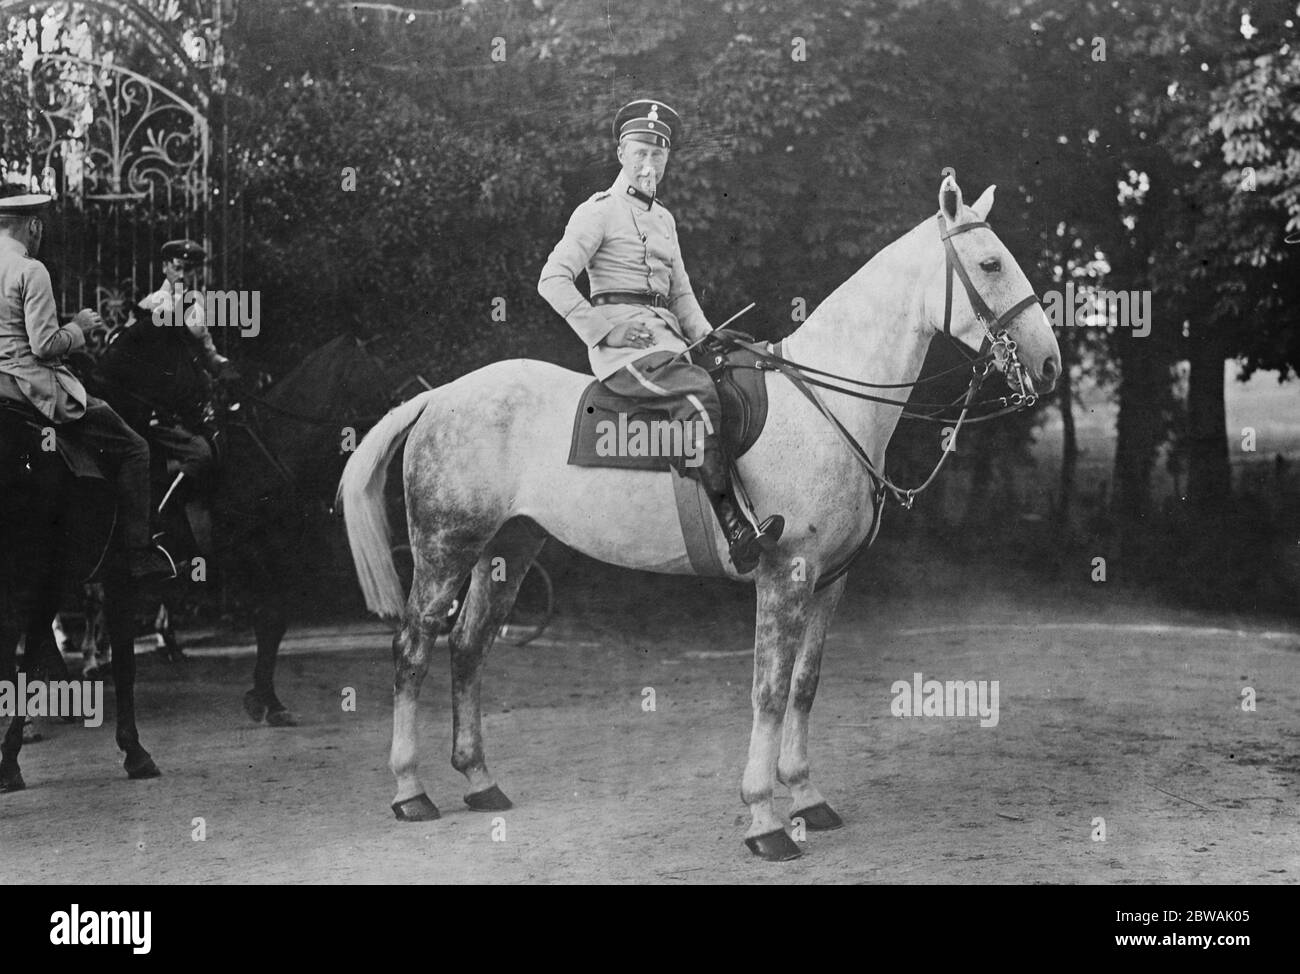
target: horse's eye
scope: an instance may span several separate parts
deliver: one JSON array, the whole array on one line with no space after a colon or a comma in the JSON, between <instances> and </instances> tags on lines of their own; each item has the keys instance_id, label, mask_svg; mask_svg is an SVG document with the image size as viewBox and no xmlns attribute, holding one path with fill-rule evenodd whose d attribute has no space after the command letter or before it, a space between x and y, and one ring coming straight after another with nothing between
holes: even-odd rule
<instances>
[{"instance_id":1,"label":"horse's eye","mask_svg":"<svg viewBox=\"0 0 1300 974\"><path fill-rule=\"evenodd\" d=\"M991 273L996 272L1001 270L1001 263L999 259L995 258L988 258L980 262L979 266L983 270Z\"/></svg>"}]
</instances>

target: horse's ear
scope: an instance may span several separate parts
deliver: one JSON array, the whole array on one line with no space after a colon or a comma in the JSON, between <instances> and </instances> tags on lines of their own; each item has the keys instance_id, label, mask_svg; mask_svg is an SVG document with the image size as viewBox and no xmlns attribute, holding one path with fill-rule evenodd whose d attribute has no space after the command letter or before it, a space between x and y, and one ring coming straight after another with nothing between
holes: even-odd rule
<instances>
[{"instance_id":1,"label":"horse's ear","mask_svg":"<svg viewBox=\"0 0 1300 974\"><path fill-rule=\"evenodd\" d=\"M945 168L943 180L940 187L939 195L940 209L949 224L955 224L961 215L963 203L961 190L956 180L954 171L950 168Z\"/></svg>"},{"instance_id":2,"label":"horse's ear","mask_svg":"<svg viewBox=\"0 0 1300 974\"><path fill-rule=\"evenodd\" d=\"M995 185L990 185L979 198L971 206L972 211L974 212L980 221L985 221L992 206L994 201Z\"/></svg>"}]
</instances>

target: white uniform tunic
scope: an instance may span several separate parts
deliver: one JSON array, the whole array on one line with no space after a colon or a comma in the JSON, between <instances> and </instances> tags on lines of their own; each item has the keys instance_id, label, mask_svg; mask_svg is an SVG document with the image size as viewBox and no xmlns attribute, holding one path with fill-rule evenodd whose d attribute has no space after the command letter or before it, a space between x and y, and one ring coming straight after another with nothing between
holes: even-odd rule
<instances>
[{"instance_id":1,"label":"white uniform tunic","mask_svg":"<svg viewBox=\"0 0 1300 974\"><path fill-rule=\"evenodd\" d=\"M589 360L595 377L602 380L641 357L658 352L677 352L712 330L695 297L682 260L675 219L658 201L649 205L629 193L630 185L621 172L611 188L593 196L575 210L559 243L554 248L541 273L537 290L589 346ZM654 292L667 298L667 307L630 304L592 305L576 287L575 280L586 269L593 297L605 292ZM602 341L616 325L635 322L651 332L656 343L650 348L606 346Z\"/></svg>"}]
</instances>

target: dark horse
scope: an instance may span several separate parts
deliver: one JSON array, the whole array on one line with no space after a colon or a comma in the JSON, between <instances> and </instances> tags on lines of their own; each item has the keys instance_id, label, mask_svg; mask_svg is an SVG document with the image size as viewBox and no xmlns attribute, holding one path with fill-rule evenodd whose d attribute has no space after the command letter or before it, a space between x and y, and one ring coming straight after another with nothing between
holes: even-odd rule
<instances>
[{"instance_id":1,"label":"dark horse","mask_svg":"<svg viewBox=\"0 0 1300 974\"><path fill-rule=\"evenodd\" d=\"M30 673L49 635L50 623L58 609L66 580L80 580L98 568L107 596L105 624L113 651L112 673L116 689L116 742L125 755L124 766L130 778L152 778L160 773L146 749L141 745L135 719L134 686L135 673L134 622L130 610L134 586L121 558L121 547L114 538L115 516L113 496L89 455L44 450L47 428L43 417L22 407L8 404L0 406L0 601L0 679L16 681L16 647L20 634L26 634L25 671ZM25 788L18 762L26 717L15 714L0 746L0 793Z\"/></svg>"},{"instance_id":2,"label":"dark horse","mask_svg":"<svg viewBox=\"0 0 1300 974\"><path fill-rule=\"evenodd\" d=\"M325 507L346 456L345 450L390 406L385 376L356 339L344 334L314 351L263 395L249 394L221 408L215 435L220 470L208 498L212 508L215 551L197 552L183 520L174 519L182 504L169 503L173 518L160 524L181 556L211 554L233 589L250 606L257 647L252 688L244 695L244 708L252 719L276 726L294 726L297 720L274 691L274 674L279 646L287 628L286 593L292 582L304 577L301 553L313 510ZM161 462L167 452L151 435L150 420L185 411L189 392L205 383L196 346L184 329L135 323L105 352L93 386L130 424L150 440L155 459L155 509L166 495L176 472ZM181 580L209 581L205 571L183 570Z\"/></svg>"},{"instance_id":3,"label":"dark horse","mask_svg":"<svg viewBox=\"0 0 1300 974\"><path fill-rule=\"evenodd\" d=\"M243 702L248 715L276 726L291 726L295 719L274 692L274 674L279 645L288 625L284 596L290 582L305 576L300 541L309 527L313 509L327 506L349 447L390 406L387 378L355 338L342 335L318 349L263 395L249 395L226 411L220 427L222 470L213 498L217 558L238 593L248 597L258 646L252 687ZM83 580L103 557L97 576L104 582L104 625L109 635L117 706L117 742L126 754L126 771L132 779L160 774L139 740L134 714L136 590L118 559L118 545L108 544L113 522L112 495L101 481L76 476L58 455L41 450L39 422L0 407L0 656L0 679L13 678L17 637L27 633L27 666L47 639L66 582ZM157 340L138 344L116 379L139 369L139 384L91 382L92 386L128 418L139 419L138 398L130 388L150 388L158 375L186 367L180 329L158 328ZM0 765L0 792L24 787L17 763L24 720L15 716L6 735Z\"/></svg>"}]
</instances>

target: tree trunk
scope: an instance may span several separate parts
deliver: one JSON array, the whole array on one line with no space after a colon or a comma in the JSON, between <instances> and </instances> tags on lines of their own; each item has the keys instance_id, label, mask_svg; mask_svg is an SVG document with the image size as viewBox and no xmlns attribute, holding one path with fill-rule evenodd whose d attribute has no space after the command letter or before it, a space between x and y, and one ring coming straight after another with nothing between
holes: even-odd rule
<instances>
[{"instance_id":1,"label":"tree trunk","mask_svg":"<svg viewBox=\"0 0 1300 974\"><path fill-rule=\"evenodd\" d=\"M1170 382L1168 372L1156 350L1143 345L1144 339L1134 339L1126 335L1120 339L1122 377L1119 392L1113 507L1125 542L1135 542L1140 539L1131 531L1140 527L1150 511L1150 481L1156 450L1166 434L1165 408L1168 402Z\"/></svg>"},{"instance_id":2,"label":"tree trunk","mask_svg":"<svg viewBox=\"0 0 1300 974\"><path fill-rule=\"evenodd\" d=\"M1071 372L1073 357L1073 345L1070 336L1064 336L1060 344L1062 359L1061 373L1058 383L1058 401L1063 423L1062 458L1059 501L1057 511L1057 519L1060 526L1066 529L1070 527L1075 490L1078 455L1077 432L1073 410L1074 400Z\"/></svg>"},{"instance_id":3,"label":"tree trunk","mask_svg":"<svg viewBox=\"0 0 1300 974\"><path fill-rule=\"evenodd\" d=\"M1231 485L1224 394L1224 371L1225 351L1220 336L1203 327L1199 335L1193 330L1189 351L1190 372L1188 394L1188 498L1193 508L1201 513L1220 514L1228 511L1231 495Z\"/></svg>"}]
</instances>

